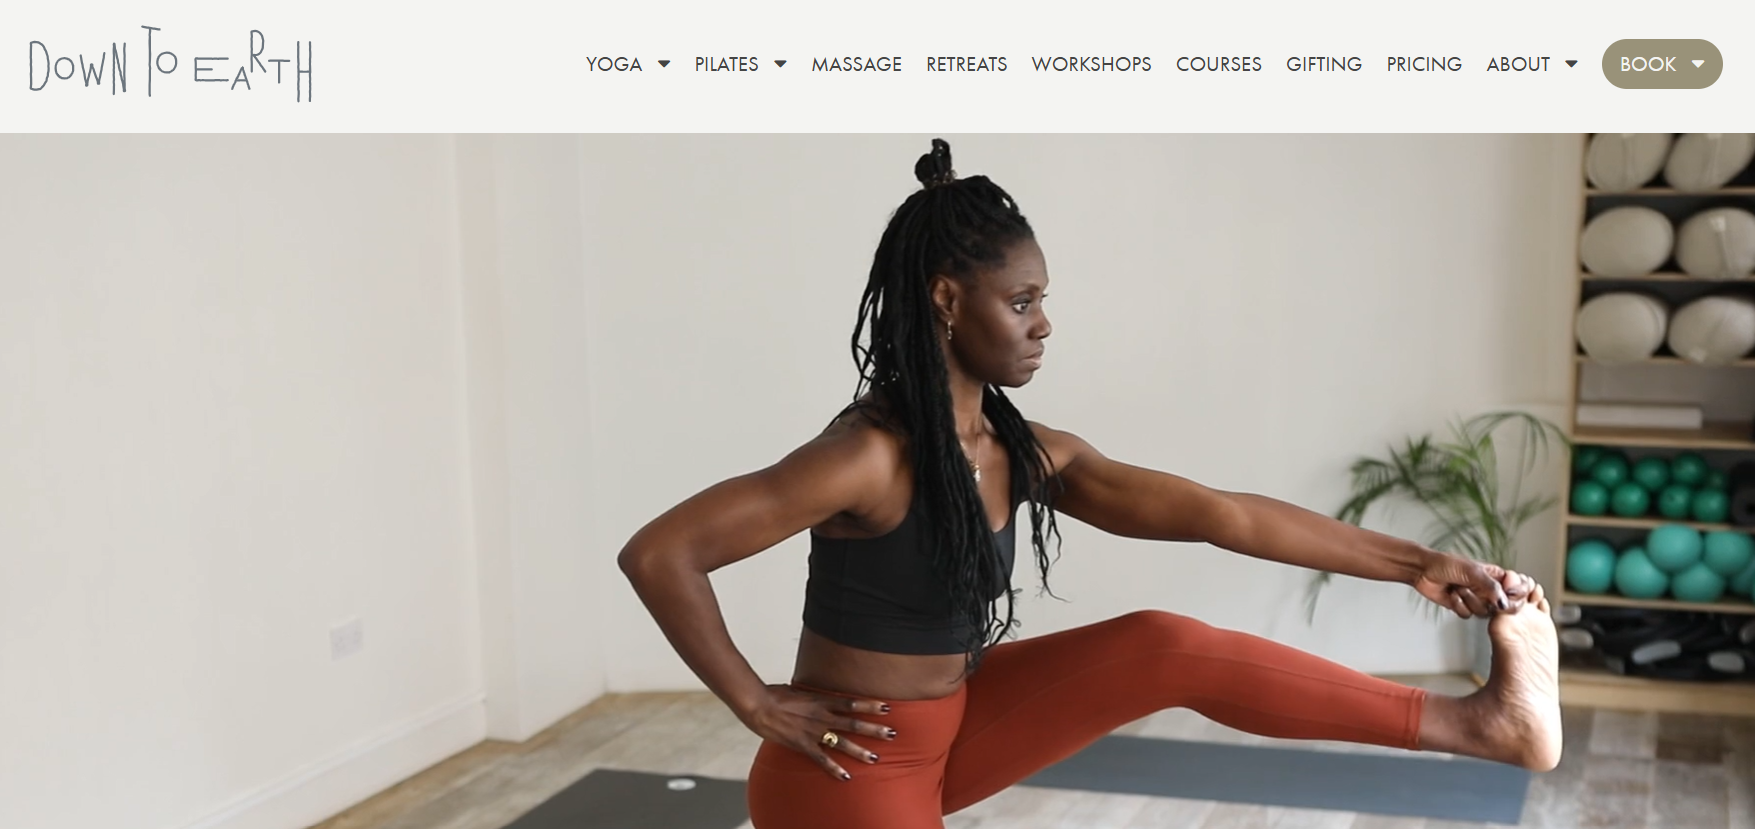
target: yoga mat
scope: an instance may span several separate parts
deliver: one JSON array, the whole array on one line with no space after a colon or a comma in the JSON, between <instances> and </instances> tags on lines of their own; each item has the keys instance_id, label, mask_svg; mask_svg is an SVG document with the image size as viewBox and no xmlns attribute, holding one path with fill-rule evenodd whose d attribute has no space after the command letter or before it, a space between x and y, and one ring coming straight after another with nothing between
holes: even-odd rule
<instances>
[{"instance_id":1,"label":"yoga mat","mask_svg":"<svg viewBox=\"0 0 1755 829\"><path fill-rule=\"evenodd\" d=\"M1531 774L1515 767L1464 759L1443 759L1235 745L1111 735L1021 783L1030 786L1341 811L1515 825L1520 822Z\"/></svg>"},{"instance_id":2,"label":"yoga mat","mask_svg":"<svg viewBox=\"0 0 1755 829\"><path fill-rule=\"evenodd\" d=\"M1516 825L1520 819L1531 775L1518 768L1463 759L1451 760L1235 745L1109 735L1079 753L1021 782L1028 786L1354 812ZM735 829L748 819L744 781L602 769L594 771L509 824L505 829ZM672 780L690 780L691 788L671 789Z\"/></svg>"},{"instance_id":3,"label":"yoga mat","mask_svg":"<svg viewBox=\"0 0 1755 829\"><path fill-rule=\"evenodd\" d=\"M505 829L735 829L748 819L744 782L687 775L668 775L603 769L593 771L509 824ZM692 782L691 788L676 790L669 784L677 779Z\"/></svg>"}]
</instances>

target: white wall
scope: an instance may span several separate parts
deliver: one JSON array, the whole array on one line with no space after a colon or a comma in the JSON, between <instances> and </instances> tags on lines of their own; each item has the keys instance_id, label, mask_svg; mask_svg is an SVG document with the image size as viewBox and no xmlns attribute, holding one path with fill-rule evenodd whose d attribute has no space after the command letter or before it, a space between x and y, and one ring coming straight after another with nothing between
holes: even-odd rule
<instances>
[{"instance_id":1,"label":"white wall","mask_svg":"<svg viewBox=\"0 0 1755 829\"><path fill-rule=\"evenodd\" d=\"M520 742L602 693L605 679L602 590L616 571L612 557L592 544L597 504L594 494L593 432L587 360L592 351L583 324L587 262L579 228L586 191L582 189L580 146L568 136L465 136L458 139L458 177L464 285L463 322L467 370L475 550L479 567L488 737Z\"/></svg>"},{"instance_id":2,"label":"white wall","mask_svg":"<svg viewBox=\"0 0 1755 829\"><path fill-rule=\"evenodd\" d=\"M1016 396L1027 416L1079 433L1108 454L1222 487L1260 492L1329 512L1340 504L1348 460L1406 434L1485 408L1518 404L1555 416L1565 396L1571 243L1577 222L1576 136L1190 136L1088 137L949 136L960 174L989 174L1011 191L1038 229L1053 280L1048 308L1056 327L1045 370ZM586 155L622 163L596 172L597 212L586 225L601 276L592 281L592 342L628 355L593 364L603 443L603 531L620 541L665 507L716 480L764 465L813 435L853 392L855 377L847 345L873 247L890 211L913 189L912 166L931 136L588 136ZM1286 641L1370 672L1456 670L1469 664L1455 625L1424 621L1397 586L1343 583L1329 594L1314 628L1301 620L1304 572L1204 548L1107 538L1068 519L1054 589L1071 603L1032 601L1024 610L1025 634L1038 634L1144 607L1162 607ZM786 680L796 642L807 542L801 535L715 578L734 638L768 681ZM616 634L609 644L612 690L695 686L629 589L617 583L609 593ZM1552 525L1531 528L1535 558L1551 554ZM1418 534L1424 524L1412 512L1387 528Z\"/></svg>"},{"instance_id":3,"label":"white wall","mask_svg":"<svg viewBox=\"0 0 1755 829\"><path fill-rule=\"evenodd\" d=\"M0 141L0 554L0 826L242 829L308 825L486 736L520 740L606 690L697 687L612 565L616 550L646 519L714 481L769 463L819 430L855 387L848 340L874 242L930 136L6 137ZM951 137L960 172L994 174L1036 222L1054 277L1049 367L1016 397L1030 416L1079 433L1123 459L1332 510L1350 457L1464 411L1514 404L1551 412L1564 398L1578 141L1572 136ZM1396 587L1341 583L1313 629L1300 620L1303 573L1206 549L1107 539L1069 520L1054 584L1068 604L1032 600L1023 610L1031 636L1140 607L1164 607L1277 638L1376 672L1461 668L1457 628L1423 621ZM765 677L785 680L797 634L805 548L802 536L715 577L735 638ZM365 650L331 663L329 626L363 617Z\"/></svg>"},{"instance_id":4,"label":"white wall","mask_svg":"<svg viewBox=\"0 0 1755 829\"><path fill-rule=\"evenodd\" d=\"M481 682L468 528L453 150L449 137L140 137L0 137L0 443L0 788L0 825L11 827L299 826L481 738ZM353 616L363 620L364 650L341 662L330 661L329 627Z\"/></svg>"}]
</instances>

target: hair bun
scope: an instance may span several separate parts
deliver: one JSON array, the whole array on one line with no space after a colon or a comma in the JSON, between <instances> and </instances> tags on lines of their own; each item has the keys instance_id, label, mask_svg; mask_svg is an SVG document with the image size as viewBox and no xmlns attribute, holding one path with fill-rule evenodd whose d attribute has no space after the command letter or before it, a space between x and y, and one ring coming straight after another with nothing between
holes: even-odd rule
<instances>
[{"instance_id":1,"label":"hair bun","mask_svg":"<svg viewBox=\"0 0 1755 829\"><path fill-rule=\"evenodd\" d=\"M944 139L934 138L932 142L932 150L917 161L915 171L916 178L928 189L957 180L952 164L950 148Z\"/></svg>"}]
</instances>

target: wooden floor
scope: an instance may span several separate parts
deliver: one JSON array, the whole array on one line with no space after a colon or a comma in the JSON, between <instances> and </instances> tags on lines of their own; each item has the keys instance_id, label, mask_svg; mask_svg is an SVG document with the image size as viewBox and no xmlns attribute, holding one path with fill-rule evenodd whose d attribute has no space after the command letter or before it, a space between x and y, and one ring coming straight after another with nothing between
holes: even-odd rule
<instances>
[{"instance_id":1,"label":"wooden floor","mask_svg":"<svg viewBox=\"0 0 1755 829\"><path fill-rule=\"evenodd\" d=\"M597 767L744 779L758 741L719 702L707 694L636 694L604 697L524 744L483 743L320 825L314 829L499 829ZM1755 719L1660 715L1585 709L1565 710L1566 756L1559 769L1534 779L1519 826L1560 829L1755 829ZM1004 827L1266 829L1482 829L1497 824L1478 824L1175 799L1016 787L945 820L949 829ZM1164 711L1119 729L1116 733L1257 745L1280 743L1218 726L1188 710ZM1474 688L1465 678L1434 677L1405 679L1440 692L1460 693ZM1351 745L1303 742L1291 745L1344 752L1389 750Z\"/></svg>"}]
</instances>

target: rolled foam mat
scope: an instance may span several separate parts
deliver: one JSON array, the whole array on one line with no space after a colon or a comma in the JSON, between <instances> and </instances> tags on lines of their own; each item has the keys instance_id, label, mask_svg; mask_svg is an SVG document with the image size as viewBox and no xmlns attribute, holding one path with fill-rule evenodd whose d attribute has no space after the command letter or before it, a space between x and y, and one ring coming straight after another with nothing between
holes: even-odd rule
<instances>
[{"instance_id":1,"label":"rolled foam mat","mask_svg":"<svg viewBox=\"0 0 1755 829\"><path fill-rule=\"evenodd\" d=\"M1755 525L1755 462L1745 461L1735 465L1727 477L1727 487L1729 499L1729 523L1741 526Z\"/></svg>"}]
</instances>

